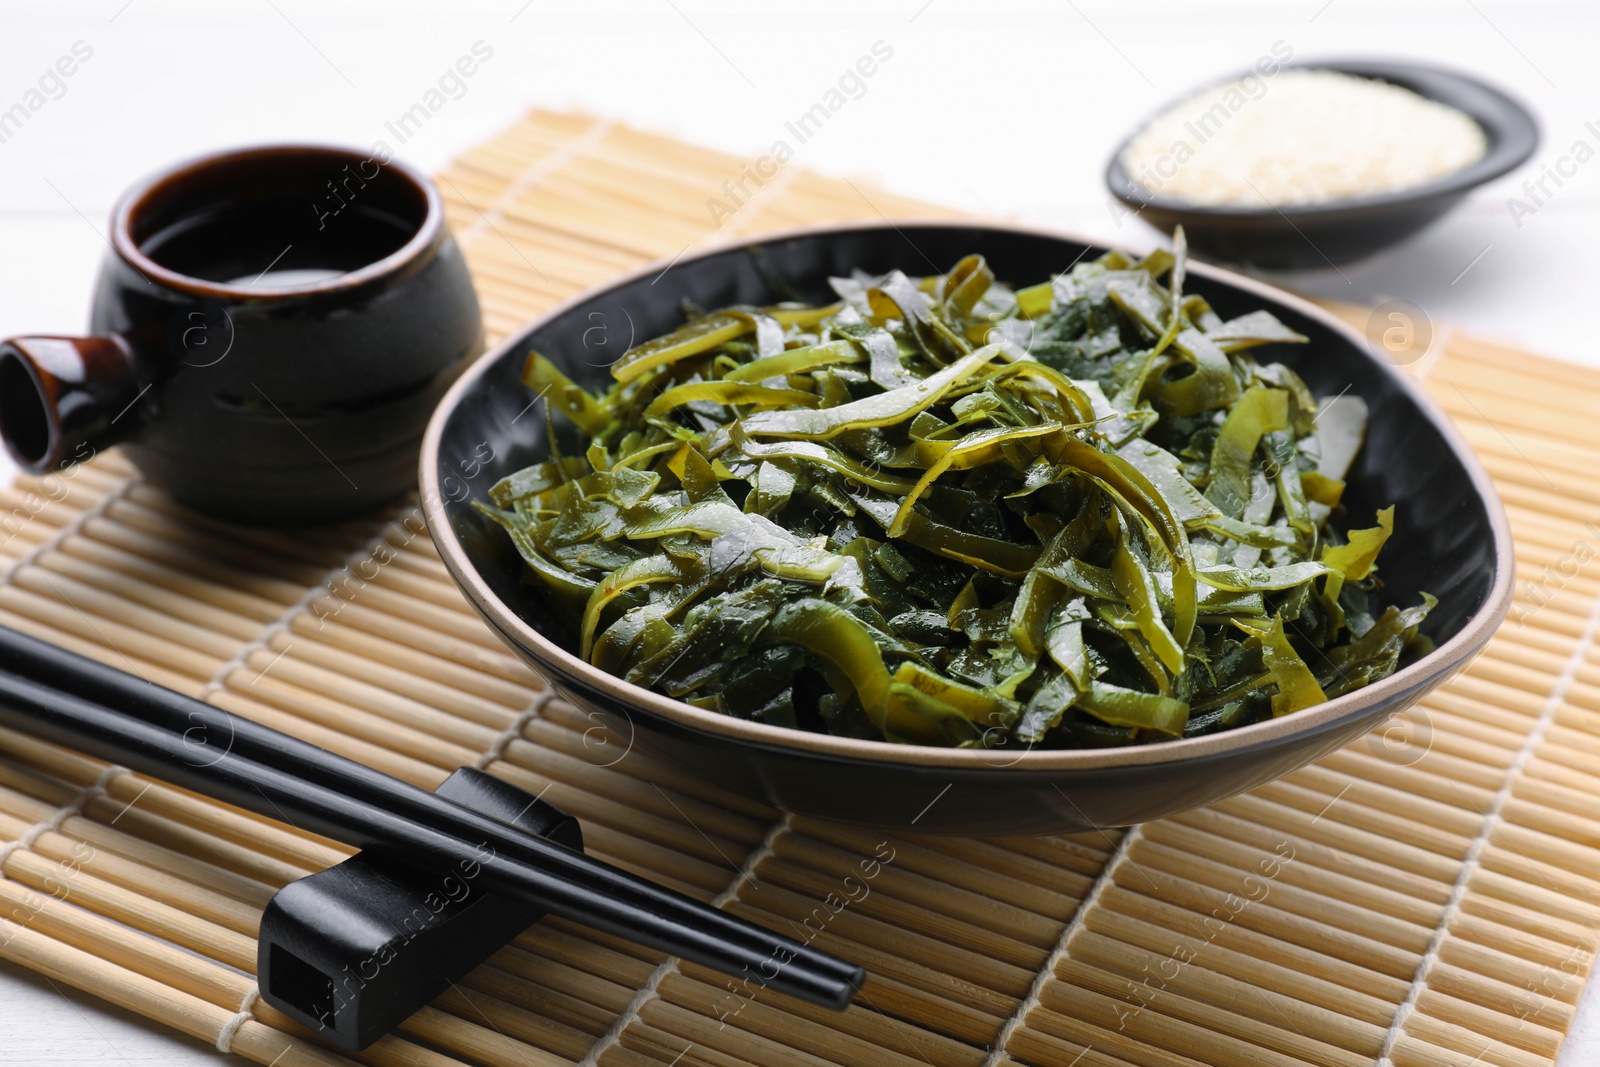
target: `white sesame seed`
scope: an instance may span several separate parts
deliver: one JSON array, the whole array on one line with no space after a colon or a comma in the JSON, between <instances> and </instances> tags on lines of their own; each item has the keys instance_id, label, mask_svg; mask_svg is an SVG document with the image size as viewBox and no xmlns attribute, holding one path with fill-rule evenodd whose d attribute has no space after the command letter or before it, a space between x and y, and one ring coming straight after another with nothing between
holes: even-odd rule
<instances>
[{"instance_id":1,"label":"white sesame seed","mask_svg":"<svg viewBox=\"0 0 1600 1067\"><path fill-rule=\"evenodd\" d=\"M1329 71L1294 69L1265 78L1254 75L1201 92L1152 121L1130 143L1122 158L1129 176L1150 191L1199 204L1256 207L1319 203L1380 194L1425 184L1466 167L1482 157L1488 145L1482 128L1465 113L1383 81Z\"/></svg>"}]
</instances>

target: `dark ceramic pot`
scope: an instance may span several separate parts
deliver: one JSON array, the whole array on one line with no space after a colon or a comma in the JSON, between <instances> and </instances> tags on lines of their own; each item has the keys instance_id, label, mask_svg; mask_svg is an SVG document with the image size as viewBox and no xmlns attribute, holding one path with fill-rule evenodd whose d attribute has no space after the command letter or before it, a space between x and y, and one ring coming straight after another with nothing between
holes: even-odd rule
<instances>
[{"instance_id":1,"label":"dark ceramic pot","mask_svg":"<svg viewBox=\"0 0 1600 1067\"><path fill-rule=\"evenodd\" d=\"M1443 412L1410 380L1370 353L1360 336L1317 307L1266 285L1201 264L1191 264L1187 288L1206 297L1225 319L1264 307L1312 341L1268 353L1294 367L1320 396L1349 391L1369 404L1372 422L1344 499L1357 517L1398 502L1395 531L1382 561L1387 596L1411 605L1424 589L1440 599L1425 627L1438 649L1383 681L1300 713L1210 736L1127 748L1069 751L951 750L819 735L718 715L622 681L585 663L504 534L471 507L498 478L541 458L546 447L542 412L518 378L528 350L536 347L591 390L605 387L609 364L628 345L681 325L680 300L687 297L705 307L769 303L791 295L818 302L833 299L825 279L856 269L924 274L947 267L969 252L983 254L1001 279L1030 284L1100 251L1069 235L995 225L910 222L826 228L770 236L643 270L570 301L535 321L468 370L441 403L423 443L420 478L427 521L446 565L469 599L505 642L581 708L608 722L626 746L671 759L718 783L797 813L897 830L972 835L1048 834L1138 823L1204 805L1273 780L1350 742L1443 682L1485 645L1510 606L1513 559L1508 525L1488 479ZM597 748L600 763L626 759L622 745Z\"/></svg>"},{"instance_id":2,"label":"dark ceramic pot","mask_svg":"<svg viewBox=\"0 0 1600 1067\"><path fill-rule=\"evenodd\" d=\"M418 446L429 415L458 373L483 349L479 306L465 262L446 225L441 197L427 179L403 164L336 147L282 146L233 151L193 160L148 179L125 194L113 214L110 243L94 295L89 337L19 337L0 343L0 433L17 464L34 474L60 469L118 443L147 479L189 507L226 520L273 525L326 523L368 512L413 487Z\"/></svg>"},{"instance_id":3,"label":"dark ceramic pot","mask_svg":"<svg viewBox=\"0 0 1600 1067\"><path fill-rule=\"evenodd\" d=\"M1154 192L1133 179L1122 163L1124 153L1144 122L1117 148L1107 166L1105 181L1112 194L1133 214L1165 233L1182 224L1192 249L1217 260L1275 269L1323 269L1367 257L1424 229L1458 205L1472 190L1526 162L1539 144L1538 124L1524 107L1500 91L1465 74L1426 65L1388 61L1330 60L1294 64L1286 68L1330 70L1391 83L1463 112L1477 122L1488 142L1484 156L1464 169L1423 185L1379 195L1314 204L1270 206L1202 205Z\"/></svg>"}]
</instances>

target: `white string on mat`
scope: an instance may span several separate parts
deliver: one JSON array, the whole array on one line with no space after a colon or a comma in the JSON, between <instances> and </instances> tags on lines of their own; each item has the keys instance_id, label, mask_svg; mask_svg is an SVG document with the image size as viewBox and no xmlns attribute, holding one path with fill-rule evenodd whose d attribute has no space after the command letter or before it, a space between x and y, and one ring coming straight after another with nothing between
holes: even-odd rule
<instances>
[{"instance_id":1,"label":"white string on mat","mask_svg":"<svg viewBox=\"0 0 1600 1067\"><path fill-rule=\"evenodd\" d=\"M576 1067L598 1067L601 1057L620 1042L622 1035L633 1022L640 1020L643 1009L658 996L659 985L666 977L679 971L678 957L670 956L653 970L645 983ZM760 844L752 850L728 887L710 902L712 907L720 908L737 898L738 890L747 881L754 881L754 873L761 863L773 855L776 843L790 829L791 817L787 812L771 826Z\"/></svg>"},{"instance_id":2,"label":"white string on mat","mask_svg":"<svg viewBox=\"0 0 1600 1067\"><path fill-rule=\"evenodd\" d=\"M457 237L458 243L465 248L482 236L486 230L494 229L509 207L531 186L581 153L598 144L614 128L611 120L597 120L582 133L559 147L519 174L505 190L493 199L486 209L481 210L467 201L480 216Z\"/></svg>"},{"instance_id":3,"label":"white string on mat","mask_svg":"<svg viewBox=\"0 0 1600 1067\"><path fill-rule=\"evenodd\" d=\"M712 907L720 908L738 899L738 891L746 881L755 882L754 874L761 864L774 855L776 842L787 834L791 827L791 815L786 812L769 829L758 846L752 850L728 887L710 902Z\"/></svg>"},{"instance_id":4,"label":"white string on mat","mask_svg":"<svg viewBox=\"0 0 1600 1067\"><path fill-rule=\"evenodd\" d=\"M484 770L503 757L506 750L512 742L521 738L523 732L530 723L542 715L546 705L558 697L548 686L536 693L528 707L517 715L513 720L499 735L493 744L471 765L479 770Z\"/></svg>"},{"instance_id":5,"label":"white string on mat","mask_svg":"<svg viewBox=\"0 0 1600 1067\"><path fill-rule=\"evenodd\" d=\"M721 228L709 236L704 243L713 247L719 243L736 241L745 235L770 202L784 194L800 175L801 168L784 164L776 175L734 209L739 220L724 232Z\"/></svg>"},{"instance_id":6,"label":"white string on mat","mask_svg":"<svg viewBox=\"0 0 1600 1067\"><path fill-rule=\"evenodd\" d=\"M107 765L92 783L79 791L71 802L59 808L48 817L34 824L17 839L0 845L0 877L4 877L3 866L13 852L31 849L40 837L49 832L58 832L67 819L74 816L82 815L87 804L98 797L107 793L110 783L119 776L131 772L119 765Z\"/></svg>"},{"instance_id":7,"label":"white string on mat","mask_svg":"<svg viewBox=\"0 0 1600 1067\"><path fill-rule=\"evenodd\" d=\"M1113 883L1117 872L1133 847L1144 836L1141 823L1127 830L1086 895L1063 930L1052 952L1036 975L1027 996L1017 1007L1000 1032L981 1067L997 1067L1009 1061L1007 1048L1016 1031L1026 1024L1026 1020L1042 1003L1043 992L1055 975L1056 969L1069 952L1071 942L1084 926L1088 914L1096 907L1105 889Z\"/></svg>"},{"instance_id":8,"label":"white string on mat","mask_svg":"<svg viewBox=\"0 0 1600 1067\"><path fill-rule=\"evenodd\" d=\"M226 1054L232 1051L231 1045L233 1040L244 1025L253 1019L253 1009L260 996L258 985L253 981L243 998L237 1011L220 1029L215 1044L216 1049L220 1052Z\"/></svg>"},{"instance_id":9,"label":"white string on mat","mask_svg":"<svg viewBox=\"0 0 1600 1067\"><path fill-rule=\"evenodd\" d=\"M231 658L219 667L197 698L208 703L213 695L228 689L227 680L234 671L249 668L249 658L258 651L270 650L272 641L280 634L287 634L299 615L309 610L312 603L323 594L333 594L333 584L340 575L351 571L356 564L372 556L380 547L388 542L388 536L395 520L392 516L386 517L381 531L348 554L343 561L330 569L319 583L312 585L275 620L262 630L255 639L246 644Z\"/></svg>"},{"instance_id":10,"label":"white string on mat","mask_svg":"<svg viewBox=\"0 0 1600 1067\"><path fill-rule=\"evenodd\" d=\"M623 1032L635 1021L640 1020L642 1012L649 1002L657 997L659 985L667 976L678 972L678 957L671 956L654 969L644 985L632 998L607 1030L595 1043L576 1067L598 1067L602 1055L620 1043Z\"/></svg>"},{"instance_id":11,"label":"white string on mat","mask_svg":"<svg viewBox=\"0 0 1600 1067\"><path fill-rule=\"evenodd\" d=\"M49 538L41 542L6 566L0 574L0 584L10 585L15 574L27 567L35 564L45 555L57 549L68 540L79 533L89 521L104 515L109 508L124 498L129 490L139 481L136 477L128 476L120 484L59 529Z\"/></svg>"},{"instance_id":12,"label":"white string on mat","mask_svg":"<svg viewBox=\"0 0 1600 1067\"><path fill-rule=\"evenodd\" d=\"M1427 986L1433 968L1438 962L1450 928L1495 831L1503 822L1503 812L1525 767L1532 759L1548 733L1563 702L1600 630L1600 599L1596 599L1579 641L1560 674L1532 730L1504 774L1503 780L1485 812L1481 828L1470 844L1440 920L1433 933L1426 951L1415 972L1407 997L1397 1008L1387 1032L1375 1067L1394 1067L1392 1054L1410 1016L1414 1013Z\"/></svg>"}]
</instances>

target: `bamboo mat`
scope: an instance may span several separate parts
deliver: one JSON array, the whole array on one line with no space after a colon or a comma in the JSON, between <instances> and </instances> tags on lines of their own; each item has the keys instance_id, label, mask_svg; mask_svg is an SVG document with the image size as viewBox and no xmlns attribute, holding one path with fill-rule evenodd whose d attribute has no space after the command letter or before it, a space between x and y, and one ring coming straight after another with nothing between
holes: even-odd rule
<instances>
[{"instance_id":1,"label":"bamboo mat","mask_svg":"<svg viewBox=\"0 0 1600 1067\"><path fill-rule=\"evenodd\" d=\"M742 998L721 977L556 920L540 923L359 1059L378 1066L885 1064L893 1067L1359 1065L1532 1067L1552 1063L1591 965L1600 915L1600 691L1598 522L1600 450L1590 431L1600 375L1456 333L1411 367L1455 417L1496 479L1514 525L1521 582L1511 620L1470 670L1384 731L1257 792L1153 825L1066 838L997 840L898 839L780 814L631 751L543 689L466 608L412 512L294 537L229 528L182 513L110 453L64 477L24 482L0 495L0 619L428 787L462 763L482 766L581 817L593 853L782 930L815 915L819 945L864 963L872 974L856 1008L837 1016L769 992ZM258 1000L252 978L259 911L276 887L341 858L343 847L14 734L0 732L0 843L0 955L264 1065L346 1063ZM823 220L941 214L874 189L785 167L716 230L705 203L746 161L569 114L537 113L454 163L440 181L497 339L552 303L636 265L736 234ZM845 879L891 853L865 884Z\"/></svg>"}]
</instances>

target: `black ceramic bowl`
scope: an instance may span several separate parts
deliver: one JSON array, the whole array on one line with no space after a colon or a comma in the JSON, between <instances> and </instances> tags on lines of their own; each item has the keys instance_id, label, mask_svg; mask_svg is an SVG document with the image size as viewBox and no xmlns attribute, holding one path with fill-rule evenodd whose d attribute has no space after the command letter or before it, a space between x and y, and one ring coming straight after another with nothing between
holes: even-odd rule
<instances>
[{"instance_id":1,"label":"black ceramic bowl","mask_svg":"<svg viewBox=\"0 0 1600 1067\"><path fill-rule=\"evenodd\" d=\"M1497 89L1464 74L1421 64L1356 60L1331 60L1293 64L1282 68L1330 70L1391 83L1468 114L1480 125L1488 141L1485 155L1472 165L1432 182L1396 192L1318 204L1253 207L1202 205L1153 192L1133 179L1123 166L1124 152L1147 122L1141 122L1110 158L1104 179L1113 195L1146 222L1167 233L1181 223L1194 250L1214 259L1266 268L1322 268L1363 258L1415 234L1455 207L1473 189L1525 163L1538 145L1538 123L1524 107ZM1155 113L1160 115L1182 101L1173 101Z\"/></svg>"},{"instance_id":2,"label":"black ceramic bowl","mask_svg":"<svg viewBox=\"0 0 1600 1067\"><path fill-rule=\"evenodd\" d=\"M1408 605L1425 589L1440 599L1425 626L1438 650L1380 682L1297 714L1219 734L1137 747L1080 751L951 750L817 735L718 715L630 684L590 666L576 654L572 633L549 612L541 587L530 582L508 538L471 506L497 479L540 458L546 447L542 411L518 379L527 351L536 347L588 388L601 390L620 348L681 325L679 301L686 296L706 307L775 302L786 283L804 300L832 300L825 279L857 268L925 274L975 251L985 256L1001 279L1030 284L1097 250L1069 236L1023 228L942 222L846 226L771 236L644 269L568 302L541 317L469 368L441 402L424 439L420 476L427 521L446 566L479 612L508 644L581 708L605 718L632 747L680 762L707 779L794 812L894 829L977 835L1041 834L1137 823L1208 803L1273 780L1347 743L1444 681L1486 643L1511 602L1512 558L1507 522L1485 474L1440 410L1401 374L1371 355L1360 337L1319 308L1267 286L1205 265L1192 265L1188 283L1226 318L1264 307L1312 341L1269 354L1292 365L1321 396L1348 390L1370 404L1372 426L1344 499L1357 517L1397 501L1396 529L1382 562L1388 595Z\"/></svg>"},{"instance_id":3,"label":"black ceramic bowl","mask_svg":"<svg viewBox=\"0 0 1600 1067\"><path fill-rule=\"evenodd\" d=\"M117 444L147 480L187 507L226 521L268 526L323 524L366 514L411 490L422 429L449 385L485 345L471 273L446 221L444 203L432 181L398 160L360 150L316 145L274 145L227 150L176 164L133 186L115 208L93 300L88 337L22 336L0 341L0 436L19 468L34 474L55 473Z\"/></svg>"}]
</instances>

